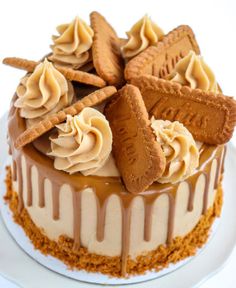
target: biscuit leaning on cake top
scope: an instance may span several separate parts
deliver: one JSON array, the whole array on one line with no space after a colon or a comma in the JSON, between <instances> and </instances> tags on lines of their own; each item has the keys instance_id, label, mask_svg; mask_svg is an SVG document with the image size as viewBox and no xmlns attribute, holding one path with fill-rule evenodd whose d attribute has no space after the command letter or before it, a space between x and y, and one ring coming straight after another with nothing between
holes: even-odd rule
<instances>
[{"instance_id":1,"label":"biscuit leaning on cake top","mask_svg":"<svg viewBox=\"0 0 236 288\"><path fill-rule=\"evenodd\" d=\"M92 52L94 65L98 75L103 79L110 85L121 87L124 83L124 61L121 54L120 44L121 42L117 36L115 31L102 15L97 12L93 12L90 14L91 26L94 32L94 37L92 47Z\"/></svg>"},{"instance_id":2,"label":"biscuit leaning on cake top","mask_svg":"<svg viewBox=\"0 0 236 288\"><path fill-rule=\"evenodd\" d=\"M143 191L147 188L163 174L165 167L165 158L160 145L156 140L152 129L147 110L143 101L142 96L138 88L132 85L127 84L119 91L107 105L104 112L107 119L108 119L113 135L113 151L117 165L127 189L133 193L138 193Z\"/></svg>"},{"instance_id":3,"label":"biscuit leaning on cake top","mask_svg":"<svg viewBox=\"0 0 236 288\"><path fill-rule=\"evenodd\" d=\"M231 97L225 96L222 94L216 94L212 92L208 92L198 89L192 89L188 87L149 75L144 75L132 79L131 83L139 88L150 116L154 116L156 119L160 119L174 121L178 121L184 124L194 137L195 140L214 145L223 144L229 141L232 137L236 121L236 101Z\"/></svg>"}]
</instances>

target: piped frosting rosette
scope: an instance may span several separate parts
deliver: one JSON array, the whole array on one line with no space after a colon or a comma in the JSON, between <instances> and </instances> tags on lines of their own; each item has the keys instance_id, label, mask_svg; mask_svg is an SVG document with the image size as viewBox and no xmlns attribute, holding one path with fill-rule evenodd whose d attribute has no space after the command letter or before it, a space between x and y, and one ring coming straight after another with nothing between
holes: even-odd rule
<instances>
[{"instance_id":1,"label":"piped frosting rosette","mask_svg":"<svg viewBox=\"0 0 236 288\"><path fill-rule=\"evenodd\" d=\"M56 169L65 171L71 174L73 173L80 172L84 175L94 175L106 162L111 154L112 146L112 133L109 124L104 115L95 109L91 108L84 108L81 113L73 117L69 115L67 117L66 123L64 123L57 125L58 135L50 138L51 142L51 151L49 155L54 157L54 166Z\"/></svg>"},{"instance_id":2,"label":"piped frosting rosette","mask_svg":"<svg viewBox=\"0 0 236 288\"><path fill-rule=\"evenodd\" d=\"M148 47L148 46L156 44L162 37L164 34L161 28L160 28L146 15L135 24L133 26L129 32L127 32L128 40L128 42L120 49L122 49L122 53L124 58L131 58L137 55Z\"/></svg>"},{"instance_id":3,"label":"piped frosting rosette","mask_svg":"<svg viewBox=\"0 0 236 288\"><path fill-rule=\"evenodd\" d=\"M59 35L57 36L52 36L54 44L51 46L53 53L49 58L52 61L62 65L70 67L74 69L78 69L85 64L93 60L92 58L90 49L92 45L94 33L90 26L84 21L77 16L71 23L59 25L57 28Z\"/></svg>"},{"instance_id":4,"label":"piped frosting rosette","mask_svg":"<svg viewBox=\"0 0 236 288\"><path fill-rule=\"evenodd\" d=\"M20 113L21 117L26 118L29 125L39 121L46 116L50 114L55 113L59 111L65 107L71 104L73 98L74 92L72 84L54 67L52 63L48 62L46 58L44 62L40 63L35 69L33 73L22 78L21 82L17 89L17 95L18 97L14 105L20 109Z\"/></svg>"},{"instance_id":5,"label":"piped frosting rosette","mask_svg":"<svg viewBox=\"0 0 236 288\"><path fill-rule=\"evenodd\" d=\"M207 64L206 64L201 56L196 55L194 51L190 51L186 56L177 63L172 73L166 77L168 80L179 83L190 87L194 89L198 88L205 91L211 91L216 93L218 92L218 88L216 80L214 74Z\"/></svg>"},{"instance_id":6,"label":"piped frosting rosette","mask_svg":"<svg viewBox=\"0 0 236 288\"><path fill-rule=\"evenodd\" d=\"M199 151L195 142L190 132L181 123L177 121L173 122L166 120L156 120L152 116L151 122L151 126L153 129L157 140L160 144L166 158L166 166L163 174L161 178L157 179L157 182L164 183L175 183L185 179L193 174L195 170L199 164Z\"/></svg>"}]
</instances>

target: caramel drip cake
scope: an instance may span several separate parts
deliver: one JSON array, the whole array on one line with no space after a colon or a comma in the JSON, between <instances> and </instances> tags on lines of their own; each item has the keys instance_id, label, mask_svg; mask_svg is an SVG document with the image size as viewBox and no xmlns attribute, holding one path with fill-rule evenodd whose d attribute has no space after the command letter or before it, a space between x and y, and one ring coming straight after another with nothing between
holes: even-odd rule
<instances>
[{"instance_id":1,"label":"caramel drip cake","mask_svg":"<svg viewBox=\"0 0 236 288\"><path fill-rule=\"evenodd\" d=\"M45 254L49 254L63 261L69 268L103 273L116 277L125 277L153 270L157 271L194 254L207 240L214 219L220 216L223 193L221 186L227 142L231 139L236 120L236 103L232 97L223 95L213 73L204 61L193 32L189 26L180 26L167 34L147 16L138 21L127 34L127 39L119 39L115 31L102 15L93 11L90 26L77 16L71 23L57 26L58 36L53 36L52 52L39 61L16 58L4 58L3 63L28 71L21 80L12 99L8 122L8 143L12 164L7 168L6 183L7 190L5 198L13 214L14 221L20 225L35 247Z\"/></svg>"}]
</instances>

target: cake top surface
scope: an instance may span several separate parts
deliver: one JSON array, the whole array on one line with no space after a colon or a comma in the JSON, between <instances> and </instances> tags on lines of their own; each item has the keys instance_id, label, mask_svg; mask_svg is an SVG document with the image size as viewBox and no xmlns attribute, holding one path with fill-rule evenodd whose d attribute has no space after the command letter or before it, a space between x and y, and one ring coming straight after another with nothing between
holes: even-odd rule
<instances>
[{"instance_id":1,"label":"cake top surface","mask_svg":"<svg viewBox=\"0 0 236 288\"><path fill-rule=\"evenodd\" d=\"M102 177L117 177L122 180L127 190L135 194L144 192L155 183L177 183L191 177L200 166L200 147L208 145L221 145L227 143L232 136L236 120L236 101L231 97L223 95L213 72L200 55L199 46L190 27L182 25L165 34L161 28L146 15L135 24L127 34L127 39L120 39L113 28L99 12L92 12L90 16L90 25L76 16L70 23L57 26L58 36L52 36L51 52L40 61L34 61L18 58L4 58L3 63L29 72L20 80L13 103L26 127L14 140L15 149L19 149L31 143L55 164L53 169L63 171L70 177L81 174L80 178L92 175Z\"/></svg>"}]
</instances>

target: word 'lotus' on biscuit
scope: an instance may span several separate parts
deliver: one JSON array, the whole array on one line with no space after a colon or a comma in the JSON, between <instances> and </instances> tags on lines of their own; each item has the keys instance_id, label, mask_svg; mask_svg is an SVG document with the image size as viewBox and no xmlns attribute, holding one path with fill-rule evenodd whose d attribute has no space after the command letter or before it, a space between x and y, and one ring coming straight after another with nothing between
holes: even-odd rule
<instances>
[{"instance_id":1,"label":"word 'lotus' on biscuit","mask_svg":"<svg viewBox=\"0 0 236 288\"><path fill-rule=\"evenodd\" d=\"M165 157L161 147L155 138L144 102L140 93L139 89L132 85L128 84L122 88L106 107L105 112L113 133L113 151L116 162L126 187L129 192L134 193L138 193L143 191L153 183L157 179L161 176L165 168Z\"/></svg>"},{"instance_id":2,"label":"word 'lotus' on biscuit","mask_svg":"<svg viewBox=\"0 0 236 288\"><path fill-rule=\"evenodd\" d=\"M185 86L149 75L132 78L131 83L140 89L144 102L149 113L157 119L176 121L183 123L193 135L195 140L214 145L223 144L229 141L232 136L236 121L236 101L231 97L226 96L222 94L216 94L212 92L205 91L198 89L192 89L189 87Z\"/></svg>"}]
</instances>

